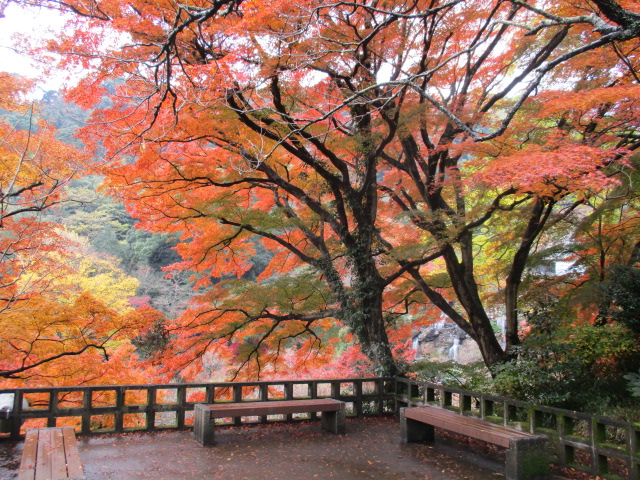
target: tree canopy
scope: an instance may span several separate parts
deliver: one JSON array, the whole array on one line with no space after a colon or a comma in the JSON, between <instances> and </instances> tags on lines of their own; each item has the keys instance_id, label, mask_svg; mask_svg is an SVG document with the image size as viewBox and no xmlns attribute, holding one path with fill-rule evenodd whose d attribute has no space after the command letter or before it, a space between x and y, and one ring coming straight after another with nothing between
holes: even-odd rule
<instances>
[{"instance_id":1,"label":"tree canopy","mask_svg":"<svg viewBox=\"0 0 640 480\"><path fill-rule=\"evenodd\" d=\"M170 341L165 352L165 372L196 376L213 353L225 357L251 375L335 357L339 341L352 336L376 373L398 374L402 325L440 310L477 342L488 368L505 361L520 338L521 287L537 254L545 261L593 257L593 251L564 248L573 239L618 234L614 210L634 195L633 173L640 136L638 130L640 9L634 1L412 0L394 2L256 1L220 0L181 4L148 1L40 2L75 14L64 33L45 46L62 55L60 68L83 68L87 74L69 96L82 107L94 106L104 97L106 79L121 80L109 93L110 105L95 110L81 138L103 161L106 188L122 200L147 231L178 234L181 259L171 268L192 272L199 292L185 312L165 328ZM630 258L639 239L631 227L613 249L599 249L606 267L609 251ZM259 248L269 252L269 262L255 281L245 277ZM504 344L492 327L496 309L506 317Z\"/></svg>"}]
</instances>

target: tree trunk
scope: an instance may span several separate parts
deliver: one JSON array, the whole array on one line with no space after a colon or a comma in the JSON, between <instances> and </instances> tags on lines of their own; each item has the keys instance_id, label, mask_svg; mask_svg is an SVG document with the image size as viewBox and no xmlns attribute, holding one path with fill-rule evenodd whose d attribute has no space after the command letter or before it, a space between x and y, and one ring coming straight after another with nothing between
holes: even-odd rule
<instances>
[{"instance_id":1,"label":"tree trunk","mask_svg":"<svg viewBox=\"0 0 640 480\"><path fill-rule=\"evenodd\" d=\"M358 331L358 339L363 352L373 364L375 373L381 376L393 376L398 375L399 371L392 352L385 326L382 309L382 297L380 294L379 301L374 305L364 305L362 306L366 311L363 328Z\"/></svg>"},{"instance_id":2,"label":"tree trunk","mask_svg":"<svg viewBox=\"0 0 640 480\"><path fill-rule=\"evenodd\" d=\"M537 199L533 206L526 229L523 233L519 247L514 256L509 273L506 280L505 293L506 337L506 351L511 347L519 344L518 313L518 291L530 252L534 242L540 234L550 215L555 202L551 201L546 202L541 199Z\"/></svg>"},{"instance_id":3,"label":"tree trunk","mask_svg":"<svg viewBox=\"0 0 640 480\"><path fill-rule=\"evenodd\" d=\"M445 256L450 271L450 277L458 299L467 314L466 317L457 312L440 293L432 289L420 275L418 269L410 269L409 272L415 280L418 287L429 299L433 303L477 343L485 364L490 370L496 364L505 361L508 357L496 337L490 320L486 313L477 293L477 288L470 291L469 286L464 280L466 276L462 274L463 265L458 262L452 248Z\"/></svg>"},{"instance_id":4,"label":"tree trunk","mask_svg":"<svg viewBox=\"0 0 640 480\"><path fill-rule=\"evenodd\" d=\"M353 278L352 283L350 309L347 321L348 326L356 336L363 352L372 363L376 374L383 376L396 376L399 371L392 352L385 324L383 310L383 297L384 283L377 270L374 260L370 257L353 259L354 264L352 270Z\"/></svg>"}]
</instances>

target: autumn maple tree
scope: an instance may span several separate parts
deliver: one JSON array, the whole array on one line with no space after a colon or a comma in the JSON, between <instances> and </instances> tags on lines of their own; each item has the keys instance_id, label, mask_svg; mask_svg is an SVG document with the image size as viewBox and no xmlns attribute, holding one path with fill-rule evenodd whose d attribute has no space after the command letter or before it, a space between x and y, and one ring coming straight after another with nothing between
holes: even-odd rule
<instances>
[{"instance_id":1,"label":"autumn maple tree","mask_svg":"<svg viewBox=\"0 0 640 480\"><path fill-rule=\"evenodd\" d=\"M127 300L135 295L138 284L136 279L126 276L118 268L114 259L100 258L67 233L59 224L55 231L31 238L32 242L38 240L47 247L33 246L40 249L38 258L19 251L15 253L14 264L20 264L21 268L13 283L16 288L6 288L12 296L3 302L0 314L0 384L4 387L19 386L67 385L140 382L147 381L152 373L139 363L132 340L161 318L160 313L148 308L133 309ZM55 228L47 222L47 229ZM30 222L38 223L31 217Z\"/></svg>"},{"instance_id":2,"label":"autumn maple tree","mask_svg":"<svg viewBox=\"0 0 640 480\"><path fill-rule=\"evenodd\" d=\"M510 348L519 342L519 289L531 256L546 232L592 203L594 196L615 188L633 165L629 155L638 147L638 38L640 34L640 8L632 1L527 2L522 0L358 2L275 2L223 0L185 4L105 1L40 3L76 13L64 34L46 46L62 55L61 67L84 67L88 74L70 94L77 103L91 107L103 96L105 78L119 78L109 106L95 111L82 139L106 158L107 189L124 200L132 213L148 231L180 233L182 262L173 267L194 272L200 292L188 310L166 328L171 340L165 370L196 376L212 353L229 357L255 374L283 363L310 361L322 353L335 355L341 338L351 334L378 374L398 373L390 335L402 321L423 317L434 305L474 339L489 367L508 358ZM244 278L259 248L271 253L270 261L255 282ZM491 324L497 315L506 315L506 344L502 345Z\"/></svg>"}]
</instances>

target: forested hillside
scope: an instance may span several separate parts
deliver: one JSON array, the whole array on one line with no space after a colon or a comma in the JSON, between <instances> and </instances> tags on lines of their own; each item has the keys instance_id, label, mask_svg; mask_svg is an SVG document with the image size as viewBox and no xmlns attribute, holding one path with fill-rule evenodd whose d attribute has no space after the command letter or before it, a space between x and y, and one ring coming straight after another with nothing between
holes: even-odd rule
<instances>
[{"instance_id":1,"label":"forested hillside","mask_svg":"<svg viewBox=\"0 0 640 480\"><path fill-rule=\"evenodd\" d=\"M86 166L86 170L79 170L64 187L65 199L53 208L43 211L43 219L63 226L66 231L77 235L84 246L106 262L121 270L123 274L136 278L139 282L135 297L130 300L136 305L149 304L171 317L176 316L185 306L191 294L191 286L186 275L177 275L180 279L168 277L161 269L181 260L174 248L179 240L174 236L154 234L135 228L136 221L127 213L124 204L100 192L99 186L104 179ZM31 123L33 131L37 131L37 121L44 120L55 129L55 137L62 142L82 148L82 143L75 135L80 127L85 127L89 112L81 109L72 103L66 103L59 92L49 90L35 103L36 111L35 115L5 111L0 114L3 119L19 130L27 130Z\"/></svg>"}]
</instances>

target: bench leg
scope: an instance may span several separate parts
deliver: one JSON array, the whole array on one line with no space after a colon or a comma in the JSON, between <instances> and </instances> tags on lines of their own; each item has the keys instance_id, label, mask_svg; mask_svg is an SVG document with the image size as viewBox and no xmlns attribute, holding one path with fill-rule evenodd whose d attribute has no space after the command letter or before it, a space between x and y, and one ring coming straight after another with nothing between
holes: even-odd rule
<instances>
[{"instance_id":1,"label":"bench leg","mask_svg":"<svg viewBox=\"0 0 640 480\"><path fill-rule=\"evenodd\" d=\"M534 480L547 478L549 473L549 455L547 443L548 439L543 436L514 439L510 439L510 446L507 451L506 468L506 480Z\"/></svg>"},{"instance_id":2,"label":"bench leg","mask_svg":"<svg viewBox=\"0 0 640 480\"><path fill-rule=\"evenodd\" d=\"M346 422L345 403L341 402L340 406L340 410L336 411L326 411L321 413L321 425L322 429L331 432L335 434L344 434L346 429Z\"/></svg>"},{"instance_id":3,"label":"bench leg","mask_svg":"<svg viewBox=\"0 0 640 480\"><path fill-rule=\"evenodd\" d=\"M205 404L196 404L194 408L194 432L196 439L200 445L204 446L213 445L214 443L214 423L211 418L211 413Z\"/></svg>"},{"instance_id":4,"label":"bench leg","mask_svg":"<svg viewBox=\"0 0 640 480\"><path fill-rule=\"evenodd\" d=\"M400 428L401 440L406 443L415 442L434 442L434 427L430 425L411 419L405 418L405 408L400 408Z\"/></svg>"}]
</instances>

